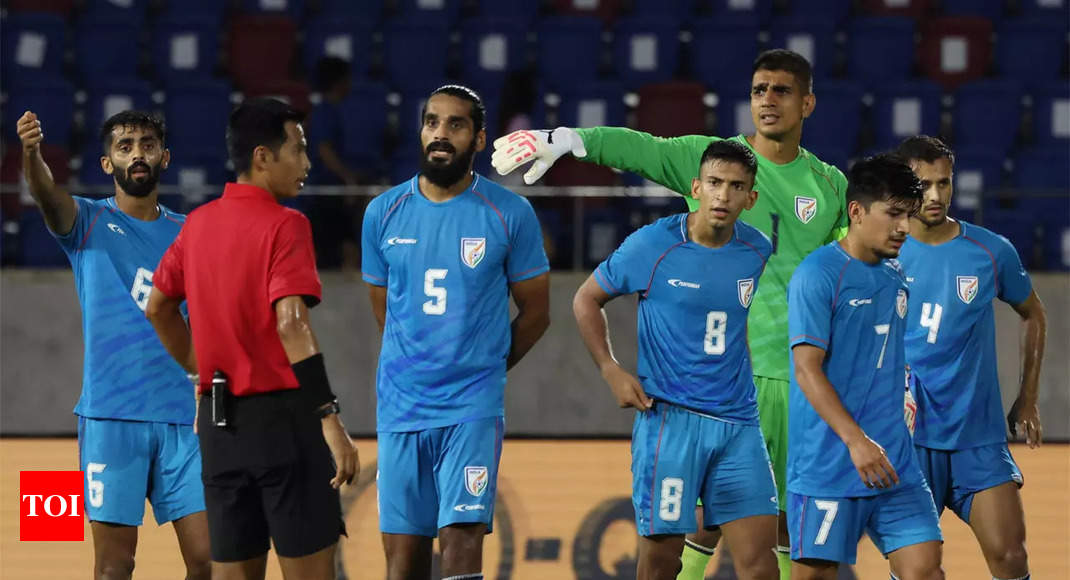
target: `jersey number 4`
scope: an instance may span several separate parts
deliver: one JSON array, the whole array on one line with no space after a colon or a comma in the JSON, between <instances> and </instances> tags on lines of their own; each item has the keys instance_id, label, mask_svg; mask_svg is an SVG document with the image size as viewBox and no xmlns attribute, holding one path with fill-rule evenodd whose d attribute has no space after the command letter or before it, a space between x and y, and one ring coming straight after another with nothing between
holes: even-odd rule
<instances>
[{"instance_id":1,"label":"jersey number 4","mask_svg":"<svg viewBox=\"0 0 1070 580\"><path fill-rule=\"evenodd\" d=\"M934 303L923 303L922 308L920 322L921 326L928 329L927 342L931 344L935 344L938 336L942 315L942 305Z\"/></svg>"}]
</instances>

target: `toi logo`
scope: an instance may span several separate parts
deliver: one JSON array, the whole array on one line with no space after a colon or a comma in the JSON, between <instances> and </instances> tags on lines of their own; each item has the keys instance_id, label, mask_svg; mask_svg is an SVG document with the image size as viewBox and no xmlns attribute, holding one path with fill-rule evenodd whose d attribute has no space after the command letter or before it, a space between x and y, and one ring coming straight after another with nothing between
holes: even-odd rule
<instances>
[{"instance_id":1,"label":"toi logo","mask_svg":"<svg viewBox=\"0 0 1070 580\"><path fill-rule=\"evenodd\" d=\"M20 541L84 541L84 524L82 514L83 476L82 471L20 471Z\"/></svg>"}]
</instances>

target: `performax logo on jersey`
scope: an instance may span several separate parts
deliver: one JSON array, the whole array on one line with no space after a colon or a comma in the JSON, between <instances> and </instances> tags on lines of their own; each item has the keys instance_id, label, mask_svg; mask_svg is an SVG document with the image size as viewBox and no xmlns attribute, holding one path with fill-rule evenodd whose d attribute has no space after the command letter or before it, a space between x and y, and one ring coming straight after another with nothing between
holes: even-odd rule
<instances>
[{"instance_id":1,"label":"performax logo on jersey","mask_svg":"<svg viewBox=\"0 0 1070 580\"><path fill-rule=\"evenodd\" d=\"M84 541L84 523L82 513L83 471L20 471L20 541Z\"/></svg>"},{"instance_id":2,"label":"performax logo on jersey","mask_svg":"<svg viewBox=\"0 0 1070 580\"><path fill-rule=\"evenodd\" d=\"M700 284L685 281L677 279L669 279L668 284L674 287L682 287L694 289L698 289L701 287Z\"/></svg>"}]
</instances>

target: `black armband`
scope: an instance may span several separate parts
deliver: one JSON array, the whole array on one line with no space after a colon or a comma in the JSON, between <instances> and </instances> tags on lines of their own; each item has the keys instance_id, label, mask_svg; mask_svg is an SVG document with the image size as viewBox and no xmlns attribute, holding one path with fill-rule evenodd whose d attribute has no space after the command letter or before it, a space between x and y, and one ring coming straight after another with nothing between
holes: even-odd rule
<instances>
[{"instance_id":1,"label":"black armband","mask_svg":"<svg viewBox=\"0 0 1070 580\"><path fill-rule=\"evenodd\" d=\"M307 402L309 408L315 410L337 399L331 390L327 376L324 360L322 353L317 354L293 364L291 366L300 386L303 400Z\"/></svg>"}]
</instances>

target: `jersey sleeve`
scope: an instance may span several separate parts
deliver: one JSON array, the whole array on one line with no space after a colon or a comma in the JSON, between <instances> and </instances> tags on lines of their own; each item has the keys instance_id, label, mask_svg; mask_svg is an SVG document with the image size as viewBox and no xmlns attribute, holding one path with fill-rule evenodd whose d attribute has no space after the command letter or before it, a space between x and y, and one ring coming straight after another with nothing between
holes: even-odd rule
<instances>
[{"instance_id":1,"label":"jersey sleeve","mask_svg":"<svg viewBox=\"0 0 1070 580\"><path fill-rule=\"evenodd\" d=\"M649 255L650 251L649 247L650 241L644 228L633 233L604 261L597 267L592 275L605 292L612 296L628 294L645 290L649 284L652 265Z\"/></svg>"},{"instance_id":2,"label":"jersey sleeve","mask_svg":"<svg viewBox=\"0 0 1070 580\"><path fill-rule=\"evenodd\" d=\"M693 135L670 138L662 138L630 129L614 127L597 127L576 130L583 140L588 155L578 160L637 173L689 199L692 179L698 175L701 157L707 146L718 137Z\"/></svg>"},{"instance_id":3,"label":"jersey sleeve","mask_svg":"<svg viewBox=\"0 0 1070 580\"><path fill-rule=\"evenodd\" d=\"M381 216L379 198L375 199L367 208L363 217L361 241L362 260L361 267L363 280L370 284L378 286L387 286L388 268L380 246L380 239Z\"/></svg>"},{"instance_id":4,"label":"jersey sleeve","mask_svg":"<svg viewBox=\"0 0 1070 580\"><path fill-rule=\"evenodd\" d=\"M801 344L809 344L827 350L829 347L833 314L832 305L834 290L831 279L819 268L812 263L803 262L796 270L789 283L788 296L788 327L791 347Z\"/></svg>"},{"instance_id":5,"label":"jersey sleeve","mask_svg":"<svg viewBox=\"0 0 1070 580\"><path fill-rule=\"evenodd\" d=\"M166 251L157 266L152 278L153 286L169 298L176 299L186 299L184 273L184 254L183 229L178 234Z\"/></svg>"},{"instance_id":6,"label":"jersey sleeve","mask_svg":"<svg viewBox=\"0 0 1070 580\"><path fill-rule=\"evenodd\" d=\"M996 246L996 255L999 292L998 297L1003 301L1013 305L1021 304L1032 294L1032 286L1030 277L1024 267L1016 250L1006 238L999 237Z\"/></svg>"},{"instance_id":7,"label":"jersey sleeve","mask_svg":"<svg viewBox=\"0 0 1070 580\"><path fill-rule=\"evenodd\" d=\"M843 173L837 168L830 166L831 170L831 181L836 192L839 203L839 216L824 244L839 240L846 236L848 228L848 218L846 206L846 198L847 180Z\"/></svg>"},{"instance_id":8,"label":"jersey sleeve","mask_svg":"<svg viewBox=\"0 0 1070 580\"><path fill-rule=\"evenodd\" d=\"M533 278L549 271L549 264L545 251L541 225L530 203L525 199L518 196L519 202L510 221L509 241L510 245L506 266L506 272L509 283L513 283Z\"/></svg>"},{"instance_id":9,"label":"jersey sleeve","mask_svg":"<svg viewBox=\"0 0 1070 580\"><path fill-rule=\"evenodd\" d=\"M57 240L62 248L70 252L77 251L92 227L98 212L107 210L95 206L90 200L77 196L72 196L76 207L76 214L71 231L61 235L48 230Z\"/></svg>"},{"instance_id":10,"label":"jersey sleeve","mask_svg":"<svg viewBox=\"0 0 1070 580\"><path fill-rule=\"evenodd\" d=\"M311 307L319 303L322 297L322 289L316 266L316 260L310 224L305 216L297 212L287 212L286 216L275 232L269 270L268 292L270 301L273 305L277 300L290 296L303 296Z\"/></svg>"}]
</instances>

